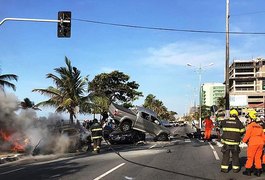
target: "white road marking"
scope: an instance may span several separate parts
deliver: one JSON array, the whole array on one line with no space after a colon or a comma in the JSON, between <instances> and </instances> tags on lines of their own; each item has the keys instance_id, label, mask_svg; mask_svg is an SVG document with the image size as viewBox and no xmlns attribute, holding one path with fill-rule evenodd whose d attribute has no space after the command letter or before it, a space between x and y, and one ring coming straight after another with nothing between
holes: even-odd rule
<instances>
[{"instance_id":1,"label":"white road marking","mask_svg":"<svg viewBox=\"0 0 265 180\"><path fill-rule=\"evenodd\" d=\"M213 151L214 157L215 155L216 160L220 160L220 159L216 151L210 142L208 142L208 143Z\"/></svg>"},{"instance_id":2,"label":"white road marking","mask_svg":"<svg viewBox=\"0 0 265 180\"><path fill-rule=\"evenodd\" d=\"M150 149L154 148L157 144L155 144L150 147L148 148Z\"/></svg>"},{"instance_id":3,"label":"white road marking","mask_svg":"<svg viewBox=\"0 0 265 180\"><path fill-rule=\"evenodd\" d=\"M99 180L112 172L117 169L124 165L126 163L123 163L113 168L101 175L94 179L92 180Z\"/></svg>"},{"instance_id":4,"label":"white road marking","mask_svg":"<svg viewBox=\"0 0 265 180\"><path fill-rule=\"evenodd\" d=\"M7 174L17 171L24 169L25 168L21 168L17 169L5 172L1 173L0 174L0 175Z\"/></svg>"},{"instance_id":5,"label":"white road marking","mask_svg":"<svg viewBox=\"0 0 265 180\"><path fill-rule=\"evenodd\" d=\"M213 152L216 159L216 160L220 160L220 159L216 151L214 150Z\"/></svg>"}]
</instances>

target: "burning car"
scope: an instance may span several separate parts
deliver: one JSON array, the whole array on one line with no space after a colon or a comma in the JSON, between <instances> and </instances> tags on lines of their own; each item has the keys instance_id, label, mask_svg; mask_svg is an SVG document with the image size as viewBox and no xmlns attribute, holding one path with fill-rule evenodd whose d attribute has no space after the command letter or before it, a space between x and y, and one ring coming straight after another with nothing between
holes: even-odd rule
<instances>
[{"instance_id":1,"label":"burning car","mask_svg":"<svg viewBox=\"0 0 265 180\"><path fill-rule=\"evenodd\" d=\"M0 129L0 145L1 143L0 150L2 152L14 152L23 153L27 152L31 149L29 137L28 139L24 134L17 132L9 130L10 131L6 130Z\"/></svg>"}]
</instances>

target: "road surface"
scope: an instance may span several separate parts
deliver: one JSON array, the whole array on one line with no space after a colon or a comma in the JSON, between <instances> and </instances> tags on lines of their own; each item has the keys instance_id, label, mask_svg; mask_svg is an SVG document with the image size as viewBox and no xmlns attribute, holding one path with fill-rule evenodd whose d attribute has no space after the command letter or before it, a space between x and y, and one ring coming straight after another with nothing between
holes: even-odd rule
<instances>
[{"instance_id":1,"label":"road surface","mask_svg":"<svg viewBox=\"0 0 265 180\"><path fill-rule=\"evenodd\" d=\"M258 179L265 179L264 174L259 178L253 175L249 177L242 175L243 168L239 173L230 172L226 174L220 172L220 160L222 156L220 152L220 147L214 142L204 142L198 139L178 138L167 142L157 142L149 141L143 144L119 145L109 146L105 145L100 154L84 153L55 158L50 161L48 157L44 160L36 158L33 161L29 156L27 159L1 165L0 168L0 179L12 180L23 179L39 180L42 179L77 180L150 180L191 180L195 179L210 180L237 180ZM246 149L244 148L240 154L242 164L244 164L246 159Z\"/></svg>"}]
</instances>

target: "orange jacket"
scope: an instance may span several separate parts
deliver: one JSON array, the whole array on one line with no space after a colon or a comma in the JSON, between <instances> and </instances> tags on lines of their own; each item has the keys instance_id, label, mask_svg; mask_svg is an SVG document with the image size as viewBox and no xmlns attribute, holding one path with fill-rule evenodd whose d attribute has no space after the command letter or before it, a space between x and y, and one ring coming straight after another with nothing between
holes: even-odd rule
<instances>
[{"instance_id":1,"label":"orange jacket","mask_svg":"<svg viewBox=\"0 0 265 180\"><path fill-rule=\"evenodd\" d=\"M205 119L204 122L206 131L207 130L209 130L213 128L213 126L214 128L213 123L211 119Z\"/></svg>"},{"instance_id":2,"label":"orange jacket","mask_svg":"<svg viewBox=\"0 0 265 180\"><path fill-rule=\"evenodd\" d=\"M248 145L264 145L265 135L264 135L262 126L261 126L255 122L250 123L247 127L246 132L246 133L242 141L245 143L248 141Z\"/></svg>"}]
</instances>

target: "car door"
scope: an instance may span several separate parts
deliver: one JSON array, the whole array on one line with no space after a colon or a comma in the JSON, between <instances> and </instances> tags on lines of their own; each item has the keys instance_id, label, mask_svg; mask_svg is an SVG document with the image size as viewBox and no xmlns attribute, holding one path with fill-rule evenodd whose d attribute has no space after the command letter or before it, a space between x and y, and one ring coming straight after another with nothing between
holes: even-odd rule
<instances>
[{"instance_id":1,"label":"car door","mask_svg":"<svg viewBox=\"0 0 265 180\"><path fill-rule=\"evenodd\" d=\"M138 112L137 115L137 117L133 128L141 131L146 131L146 127L145 127L149 117L148 117L149 115L147 113L143 112Z\"/></svg>"}]
</instances>

